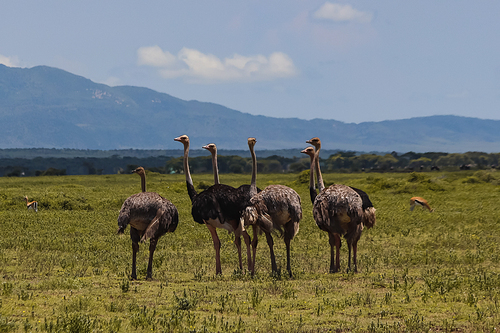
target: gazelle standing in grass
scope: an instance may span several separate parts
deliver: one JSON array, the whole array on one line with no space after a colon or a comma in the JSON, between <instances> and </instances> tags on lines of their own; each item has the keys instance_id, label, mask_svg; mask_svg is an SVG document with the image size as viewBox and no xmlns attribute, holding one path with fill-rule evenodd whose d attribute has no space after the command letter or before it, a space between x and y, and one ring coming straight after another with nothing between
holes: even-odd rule
<instances>
[{"instance_id":1,"label":"gazelle standing in grass","mask_svg":"<svg viewBox=\"0 0 500 333\"><path fill-rule=\"evenodd\" d=\"M27 208L28 210L33 209L36 213L38 210L38 202L36 201L29 201L27 196L24 197L24 198L26 202Z\"/></svg>"}]
</instances>

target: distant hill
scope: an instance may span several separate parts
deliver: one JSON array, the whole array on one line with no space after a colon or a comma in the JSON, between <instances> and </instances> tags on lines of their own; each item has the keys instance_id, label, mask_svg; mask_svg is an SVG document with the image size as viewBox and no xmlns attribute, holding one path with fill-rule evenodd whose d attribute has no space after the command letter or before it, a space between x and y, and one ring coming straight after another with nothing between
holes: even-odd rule
<instances>
[{"instance_id":1,"label":"distant hill","mask_svg":"<svg viewBox=\"0 0 500 333\"><path fill-rule=\"evenodd\" d=\"M0 64L0 148L62 148L107 150L120 149L179 149L183 148L173 138L182 134L189 134L193 148L199 148L206 143L215 142L220 149L247 150L247 137L257 137L259 150L301 148L307 147L305 141L314 136L321 137L324 149L337 149L369 152L374 151L422 152L429 151L460 152L473 151L500 152L500 121L452 116L437 116L378 122L366 122L358 124L319 119L305 120L294 118L277 118L250 115L217 104L183 100L145 88L128 86L109 87L59 69L43 66L28 68L12 68Z\"/></svg>"}]
</instances>

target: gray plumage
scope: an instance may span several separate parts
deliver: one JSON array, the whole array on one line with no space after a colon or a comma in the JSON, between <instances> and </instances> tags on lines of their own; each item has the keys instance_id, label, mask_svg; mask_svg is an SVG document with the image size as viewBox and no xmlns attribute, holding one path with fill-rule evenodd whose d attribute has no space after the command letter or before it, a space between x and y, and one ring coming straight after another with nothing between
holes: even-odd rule
<instances>
[{"instance_id":1,"label":"gray plumage","mask_svg":"<svg viewBox=\"0 0 500 333\"><path fill-rule=\"evenodd\" d=\"M254 209L249 209L256 212L252 214L261 218L259 225L263 232L271 232L276 229L283 237L288 232L287 236L291 239L298 233L299 227L299 222L302 218L302 214L301 201L300 197L295 190L283 185L269 185L262 191L250 199L250 203ZM283 229L287 223L292 223L293 228Z\"/></svg>"},{"instance_id":2,"label":"gray plumage","mask_svg":"<svg viewBox=\"0 0 500 333\"><path fill-rule=\"evenodd\" d=\"M344 185L334 184L318 194L314 202L313 211L313 216L319 228L324 231L336 233L344 235L351 229L353 225L360 225L363 213L362 208L362 201L359 195L349 187Z\"/></svg>"},{"instance_id":3,"label":"gray plumage","mask_svg":"<svg viewBox=\"0 0 500 333\"><path fill-rule=\"evenodd\" d=\"M153 192L143 192L133 195L126 199L121 208L118 219L119 231L123 232L129 224L132 230L137 230L137 235L141 237L132 240L138 242L144 242L152 238L158 238L168 232L174 232L178 223L178 212L175 206L168 200Z\"/></svg>"}]
</instances>

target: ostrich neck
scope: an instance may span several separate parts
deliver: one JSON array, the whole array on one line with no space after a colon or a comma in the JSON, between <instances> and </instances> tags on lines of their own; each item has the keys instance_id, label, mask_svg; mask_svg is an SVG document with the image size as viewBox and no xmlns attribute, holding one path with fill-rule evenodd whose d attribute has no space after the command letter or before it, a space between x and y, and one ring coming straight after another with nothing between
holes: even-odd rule
<instances>
[{"instance_id":1,"label":"ostrich neck","mask_svg":"<svg viewBox=\"0 0 500 333\"><path fill-rule=\"evenodd\" d=\"M184 155L183 164L186 181L188 184L193 185L193 183L189 169L188 156L189 158L189 143L185 145L184 150Z\"/></svg>"},{"instance_id":2,"label":"ostrich neck","mask_svg":"<svg viewBox=\"0 0 500 333\"><path fill-rule=\"evenodd\" d=\"M184 171L186 178L186 182L188 194L192 203L197 194L197 193L194 187L193 183L189 169L188 159L189 153L189 143L186 143L184 147L184 162L183 160L184 167Z\"/></svg>"},{"instance_id":3,"label":"ostrich neck","mask_svg":"<svg viewBox=\"0 0 500 333\"><path fill-rule=\"evenodd\" d=\"M321 172L320 168L319 155L321 147L318 147L315 153L315 163L316 171L317 175L318 187L319 192L323 191L324 187L325 188Z\"/></svg>"},{"instance_id":4,"label":"ostrich neck","mask_svg":"<svg viewBox=\"0 0 500 333\"><path fill-rule=\"evenodd\" d=\"M309 185L311 201L313 204L317 194L315 186L314 176L315 158L315 154L314 154L312 155L311 156L310 176L310 181Z\"/></svg>"},{"instance_id":5,"label":"ostrich neck","mask_svg":"<svg viewBox=\"0 0 500 333\"><path fill-rule=\"evenodd\" d=\"M140 173L142 174L140 174L141 180L141 186L142 192L146 192L146 179L145 174Z\"/></svg>"},{"instance_id":6,"label":"ostrich neck","mask_svg":"<svg viewBox=\"0 0 500 333\"><path fill-rule=\"evenodd\" d=\"M252 158L252 175L250 187L250 197L256 196L257 192L256 180L257 166L256 155L254 149L252 145L250 148L250 150Z\"/></svg>"},{"instance_id":7,"label":"ostrich neck","mask_svg":"<svg viewBox=\"0 0 500 333\"><path fill-rule=\"evenodd\" d=\"M214 177L214 184L219 184L219 176L217 158L217 153L215 150L212 154L212 161Z\"/></svg>"}]
</instances>

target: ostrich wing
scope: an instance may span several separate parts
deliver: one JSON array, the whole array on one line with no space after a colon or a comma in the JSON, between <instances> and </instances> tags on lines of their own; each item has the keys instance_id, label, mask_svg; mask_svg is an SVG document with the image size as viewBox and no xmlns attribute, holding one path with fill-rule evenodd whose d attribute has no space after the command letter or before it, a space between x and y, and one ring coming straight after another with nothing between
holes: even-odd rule
<instances>
[{"instance_id":1,"label":"ostrich wing","mask_svg":"<svg viewBox=\"0 0 500 333\"><path fill-rule=\"evenodd\" d=\"M283 232L282 227L289 222L299 222L302 217L302 211L300 197L294 190L288 187L280 185L269 185L268 187L256 195L251 200L251 202L256 209L259 216L260 216L261 228L268 231L273 228L281 233ZM298 230L298 226L293 232L294 236Z\"/></svg>"},{"instance_id":2,"label":"ostrich wing","mask_svg":"<svg viewBox=\"0 0 500 333\"><path fill-rule=\"evenodd\" d=\"M141 242L145 242L148 239L154 237L154 236L158 230L160 225L160 219L164 213L162 208L158 208L156 215L146 229L141 239Z\"/></svg>"},{"instance_id":3,"label":"ostrich wing","mask_svg":"<svg viewBox=\"0 0 500 333\"><path fill-rule=\"evenodd\" d=\"M361 197L362 201L362 209L365 210L370 207L373 207L373 205L366 192L363 191L359 189L353 187L349 187L352 189Z\"/></svg>"},{"instance_id":4,"label":"ostrich wing","mask_svg":"<svg viewBox=\"0 0 500 333\"><path fill-rule=\"evenodd\" d=\"M291 188L281 185L270 185L251 200L261 212L266 213L271 215L283 212L288 212L292 221L298 221L302 219L302 212L300 196Z\"/></svg>"}]
</instances>

